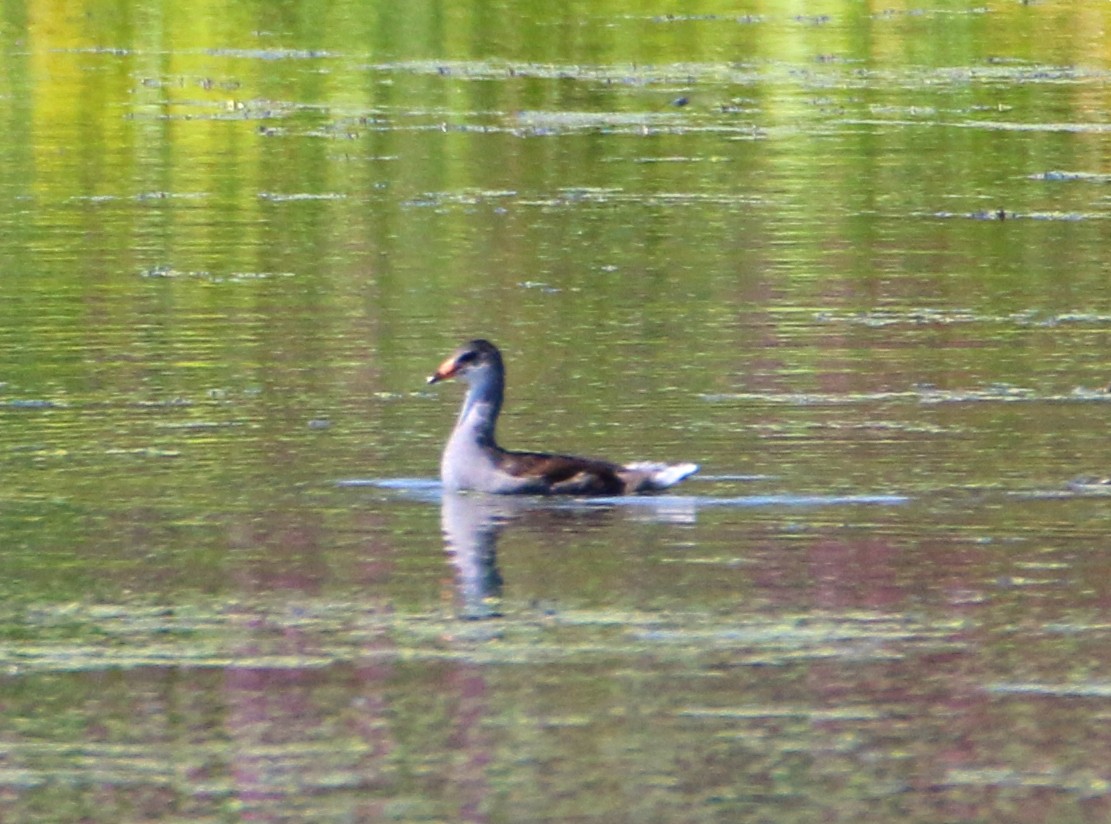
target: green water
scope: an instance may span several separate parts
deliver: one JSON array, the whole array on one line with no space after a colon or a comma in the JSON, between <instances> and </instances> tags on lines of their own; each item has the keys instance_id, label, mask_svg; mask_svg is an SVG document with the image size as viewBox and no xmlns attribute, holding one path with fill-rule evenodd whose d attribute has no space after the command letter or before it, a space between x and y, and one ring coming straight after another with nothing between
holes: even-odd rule
<instances>
[{"instance_id":1,"label":"green water","mask_svg":"<svg viewBox=\"0 0 1111 824\"><path fill-rule=\"evenodd\" d=\"M1111 815L1109 469L1111 312L1107 6L1038 2L789 5L264 3L5 5L0 20L0 655L0 819L18 821L1100 821ZM696 460L703 472L670 495L648 501L492 502L443 499L435 482L440 452L463 390L423 380L462 339L494 339L509 363L505 445L628 459Z\"/></svg>"}]
</instances>

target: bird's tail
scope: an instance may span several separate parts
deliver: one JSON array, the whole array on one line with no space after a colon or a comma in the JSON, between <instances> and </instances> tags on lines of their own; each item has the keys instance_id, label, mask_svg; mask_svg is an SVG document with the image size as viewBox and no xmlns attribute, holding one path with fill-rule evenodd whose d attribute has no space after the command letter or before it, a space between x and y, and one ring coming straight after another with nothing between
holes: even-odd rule
<instances>
[{"instance_id":1,"label":"bird's tail","mask_svg":"<svg viewBox=\"0 0 1111 824\"><path fill-rule=\"evenodd\" d=\"M637 462L628 464L624 468L628 473L627 482L631 492L641 492L662 490L677 484L699 470L699 465L692 463L669 464L652 462Z\"/></svg>"}]
</instances>

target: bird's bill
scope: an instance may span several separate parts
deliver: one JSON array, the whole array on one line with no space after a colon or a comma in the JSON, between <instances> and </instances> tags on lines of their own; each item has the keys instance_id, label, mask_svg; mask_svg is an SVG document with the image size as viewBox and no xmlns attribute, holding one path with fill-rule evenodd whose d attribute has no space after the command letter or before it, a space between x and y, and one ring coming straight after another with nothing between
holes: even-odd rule
<instances>
[{"instance_id":1,"label":"bird's bill","mask_svg":"<svg viewBox=\"0 0 1111 824\"><path fill-rule=\"evenodd\" d=\"M458 371L458 363L455 357L453 356L445 360L427 380L428 385L452 378Z\"/></svg>"}]
</instances>

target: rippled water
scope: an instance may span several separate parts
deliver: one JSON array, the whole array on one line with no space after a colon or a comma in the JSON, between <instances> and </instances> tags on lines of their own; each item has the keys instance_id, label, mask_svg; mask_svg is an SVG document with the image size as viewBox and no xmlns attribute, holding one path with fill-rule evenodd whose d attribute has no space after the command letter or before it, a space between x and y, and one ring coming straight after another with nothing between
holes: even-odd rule
<instances>
[{"instance_id":1,"label":"rippled water","mask_svg":"<svg viewBox=\"0 0 1111 824\"><path fill-rule=\"evenodd\" d=\"M290 3L172 9L143 4L8 8L1 24L0 209L0 807L3 820L526 821L1103 821L1111 810L1109 476L1111 286L1107 276L1107 12L1098 3L862 8L832 1L798 15L776 8L635 9L610 2L560 10L521 2L472 9L336 2L325 9ZM461 339L493 338L510 366L504 443L624 459L697 460L703 471L669 494L637 499L507 500L442 494L435 472L463 390L422 380Z\"/></svg>"}]
</instances>

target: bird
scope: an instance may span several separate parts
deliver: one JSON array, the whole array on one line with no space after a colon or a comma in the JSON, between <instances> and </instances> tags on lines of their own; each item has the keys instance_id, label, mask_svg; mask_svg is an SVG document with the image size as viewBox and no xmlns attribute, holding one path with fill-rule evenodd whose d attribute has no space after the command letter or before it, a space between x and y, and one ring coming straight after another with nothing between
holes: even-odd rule
<instances>
[{"instance_id":1,"label":"bird","mask_svg":"<svg viewBox=\"0 0 1111 824\"><path fill-rule=\"evenodd\" d=\"M603 460L537 452L507 450L498 445L495 435L497 420L503 404L505 381L505 368L500 350L486 339L476 339L463 344L446 359L426 381L431 384L457 377L469 386L456 423L444 449L441 461L441 478L445 490L507 494L598 496L619 496L658 491L673 486L699 470L696 463L671 464L645 461L622 464Z\"/></svg>"}]
</instances>

